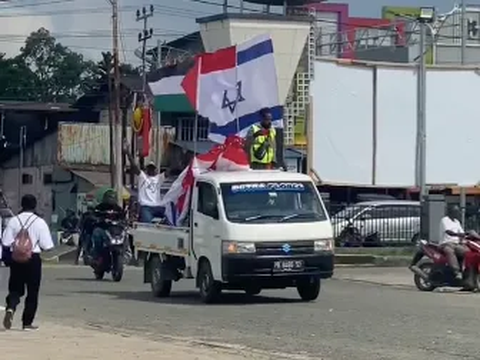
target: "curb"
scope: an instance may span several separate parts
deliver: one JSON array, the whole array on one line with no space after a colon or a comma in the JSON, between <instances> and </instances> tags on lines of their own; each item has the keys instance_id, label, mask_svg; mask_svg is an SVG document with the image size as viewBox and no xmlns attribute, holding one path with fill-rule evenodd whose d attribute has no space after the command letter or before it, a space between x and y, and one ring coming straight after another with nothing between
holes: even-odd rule
<instances>
[{"instance_id":1,"label":"curb","mask_svg":"<svg viewBox=\"0 0 480 360\"><path fill-rule=\"evenodd\" d=\"M412 257L410 256L406 256L386 255L386 256L371 254L335 254L335 265L346 266L362 266L385 267L400 267L409 265ZM75 247L63 246L61 248L57 248L54 252L42 254L42 259L45 263L56 264L66 262L73 263L75 257L76 249Z\"/></svg>"},{"instance_id":2,"label":"curb","mask_svg":"<svg viewBox=\"0 0 480 360\"><path fill-rule=\"evenodd\" d=\"M385 267L399 267L408 266L412 260L411 256L381 256L365 254L335 254L335 264L343 266L362 266Z\"/></svg>"},{"instance_id":3,"label":"curb","mask_svg":"<svg viewBox=\"0 0 480 360\"><path fill-rule=\"evenodd\" d=\"M73 262L76 252L76 247L67 246L63 245L57 248L56 248L50 252L42 253L42 259L44 263L54 264L59 263L64 261L68 261Z\"/></svg>"}]
</instances>

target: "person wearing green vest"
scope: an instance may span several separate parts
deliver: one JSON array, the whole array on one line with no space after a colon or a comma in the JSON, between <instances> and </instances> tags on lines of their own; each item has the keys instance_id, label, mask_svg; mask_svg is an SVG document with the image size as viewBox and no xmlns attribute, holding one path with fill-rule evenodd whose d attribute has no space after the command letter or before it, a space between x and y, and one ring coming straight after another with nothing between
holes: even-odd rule
<instances>
[{"instance_id":1,"label":"person wearing green vest","mask_svg":"<svg viewBox=\"0 0 480 360\"><path fill-rule=\"evenodd\" d=\"M272 116L269 108L265 108L260 111L261 121L259 125L252 125L247 135L245 145L245 150L249 156L250 166L253 169L273 169L277 167L276 140L276 131L272 124Z\"/></svg>"}]
</instances>

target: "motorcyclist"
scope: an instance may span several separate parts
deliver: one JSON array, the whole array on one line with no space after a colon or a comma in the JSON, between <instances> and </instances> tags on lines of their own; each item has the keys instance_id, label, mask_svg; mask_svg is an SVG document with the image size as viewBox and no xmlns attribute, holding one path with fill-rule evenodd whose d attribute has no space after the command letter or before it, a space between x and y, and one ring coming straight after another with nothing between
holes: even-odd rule
<instances>
[{"instance_id":1,"label":"motorcyclist","mask_svg":"<svg viewBox=\"0 0 480 360\"><path fill-rule=\"evenodd\" d=\"M449 265L455 273L457 279L462 280L463 277L460 265L458 261L458 257L464 257L466 253L470 251L467 246L463 245L461 240L467 236L476 240L480 240L480 236L474 231L465 232L459 220L461 214L458 206L453 204L452 204L447 207L447 215L441 219L439 235L440 235L439 243L446 256ZM409 267L413 272L419 272L417 265L424 255L421 247L415 254Z\"/></svg>"},{"instance_id":2,"label":"motorcyclist","mask_svg":"<svg viewBox=\"0 0 480 360\"><path fill-rule=\"evenodd\" d=\"M64 232L69 234L72 233L76 232L79 220L74 211L70 209L67 209L65 218L61 220L61 226Z\"/></svg>"},{"instance_id":3,"label":"motorcyclist","mask_svg":"<svg viewBox=\"0 0 480 360\"><path fill-rule=\"evenodd\" d=\"M96 218L96 224L93 231L92 235L93 257L96 258L99 254L103 244L108 238L104 224L103 220L108 213L108 217L113 220L125 220L125 215L123 209L118 205L116 193L113 189L108 189L104 194L102 198L102 202L95 207L94 214Z\"/></svg>"},{"instance_id":4,"label":"motorcyclist","mask_svg":"<svg viewBox=\"0 0 480 360\"><path fill-rule=\"evenodd\" d=\"M87 211L83 213L79 222L79 228L80 232L79 241L76 254L75 263L78 265L79 258L82 250L86 244L85 249L89 249L91 244L90 245L91 238L94 228L95 221L94 212L94 208L93 203L87 207ZM86 256L86 254L83 255Z\"/></svg>"}]
</instances>

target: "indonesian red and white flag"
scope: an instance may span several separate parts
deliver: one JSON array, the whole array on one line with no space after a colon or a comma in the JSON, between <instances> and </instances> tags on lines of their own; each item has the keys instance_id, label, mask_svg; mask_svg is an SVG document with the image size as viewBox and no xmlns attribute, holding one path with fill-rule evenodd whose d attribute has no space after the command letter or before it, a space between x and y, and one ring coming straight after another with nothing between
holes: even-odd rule
<instances>
[{"instance_id":1,"label":"indonesian red and white flag","mask_svg":"<svg viewBox=\"0 0 480 360\"><path fill-rule=\"evenodd\" d=\"M283 109L279 102L277 76L274 58L273 44L269 35L260 35L238 45L218 50L213 53L205 53L197 56L194 67L187 74L181 83L187 97L200 116L208 118L211 124L209 138L214 141L222 143L228 136L236 134L243 137L252 125L260 121L259 111L264 108L268 108L272 114L274 126L283 128Z\"/></svg>"},{"instance_id":2,"label":"indonesian red and white flag","mask_svg":"<svg viewBox=\"0 0 480 360\"><path fill-rule=\"evenodd\" d=\"M205 154L197 155L190 164L180 175L174 182L171 187L162 200L162 205L166 210L166 216L169 223L174 226L180 226L188 213L190 196L194 184L195 178L199 174L208 171L242 171L250 169L247 155L244 150L244 144L243 139L235 136L230 136L223 145L217 145Z\"/></svg>"}]
</instances>

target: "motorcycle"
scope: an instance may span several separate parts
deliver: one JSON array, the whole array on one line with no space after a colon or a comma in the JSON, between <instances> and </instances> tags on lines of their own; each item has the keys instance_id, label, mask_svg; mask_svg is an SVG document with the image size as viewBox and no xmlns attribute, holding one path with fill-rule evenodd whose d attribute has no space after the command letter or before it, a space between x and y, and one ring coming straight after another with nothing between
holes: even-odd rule
<instances>
[{"instance_id":1,"label":"motorcycle","mask_svg":"<svg viewBox=\"0 0 480 360\"><path fill-rule=\"evenodd\" d=\"M421 291L432 291L439 287L460 287L472 291L476 291L480 290L480 244L467 237L463 241L464 245L470 249L463 258L459 258L459 263L463 265L463 279L457 279L453 270L448 264L447 259L441 247L437 244L428 242L424 240L419 240L419 246L425 257L417 264L417 270L413 269L414 275L414 282L417 288ZM467 280L473 283L467 285Z\"/></svg>"},{"instance_id":2,"label":"motorcycle","mask_svg":"<svg viewBox=\"0 0 480 360\"><path fill-rule=\"evenodd\" d=\"M74 229L65 229L60 232L59 241L60 244L71 246L76 246L76 242L78 242L78 230Z\"/></svg>"},{"instance_id":3,"label":"motorcycle","mask_svg":"<svg viewBox=\"0 0 480 360\"><path fill-rule=\"evenodd\" d=\"M128 244L128 235L126 229L126 225L124 221L120 221L112 218L107 215L100 222L97 226L101 225L105 229L106 237L99 254L95 259L91 259L89 262L94 271L95 279L100 280L104 278L105 273L111 272L113 281L120 282L123 276L124 265L131 254Z\"/></svg>"},{"instance_id":4,"label":"motorcycle","mask_svg":"<svg viewBox=\"0 0 480 360\"><path fill-rule=\"evenodd\" d=\"M347 224L342 230L339 235L336 239L336 247L360 247L363 245L364 239L357 227L355 227L351 219L347 219Z\"/></svg>"}]
</instances>

